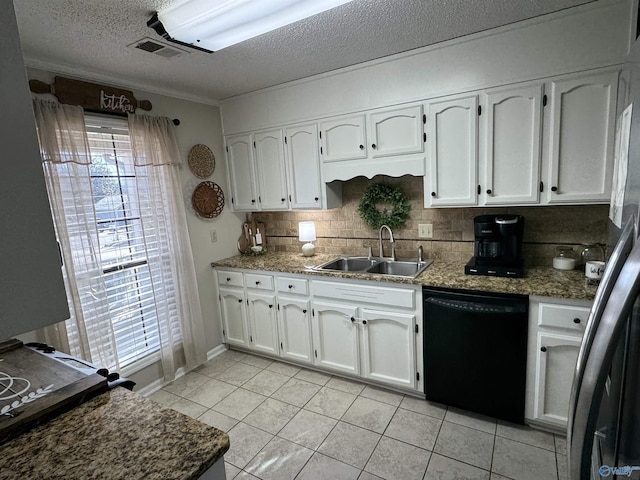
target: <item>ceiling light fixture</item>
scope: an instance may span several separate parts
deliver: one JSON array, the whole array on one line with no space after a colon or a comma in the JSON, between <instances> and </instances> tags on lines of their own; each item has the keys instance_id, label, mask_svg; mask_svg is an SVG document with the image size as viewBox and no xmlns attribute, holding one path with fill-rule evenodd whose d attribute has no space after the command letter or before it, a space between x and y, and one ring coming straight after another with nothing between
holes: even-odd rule
<instances>
[{"instance_id":1,"label":"ceiling light fixture","mask_svg":"<svg viewBox=\"0 0 640 480\"><path fill-rule=\"evenodd\" d=\"M186 0L179 1L154 15L146 24L167 40L209 52L219 50L341 5L352 0Z\"/></svg>"}]
</instances>

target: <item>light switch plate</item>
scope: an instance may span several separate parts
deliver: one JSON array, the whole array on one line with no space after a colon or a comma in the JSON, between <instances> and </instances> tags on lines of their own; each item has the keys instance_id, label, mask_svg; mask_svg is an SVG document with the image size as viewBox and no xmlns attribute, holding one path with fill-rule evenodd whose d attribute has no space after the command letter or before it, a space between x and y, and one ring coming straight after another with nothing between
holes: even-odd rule
<instances>
[{"instance_id":1,"label":"light switch plate","mask_svg":"<svg viewBox=\"0 0 640 480\"><path fill-rule=\"evenodd\" d=\"M433 236L433 225L431 224L419 224L418 233L418 237L421 238L432 238Z\"/></svg>"},{"instance_id":2,"label":"light switch plate","mask_svg":"<svg viewBox=\"0 0 640 480\"><path fill-rule=\"evenodd\" d=\"M213 243L217 242L217 232L216 230L212 230L210 233L211 238L211 242Z\"/></svg>"}]
</instances>

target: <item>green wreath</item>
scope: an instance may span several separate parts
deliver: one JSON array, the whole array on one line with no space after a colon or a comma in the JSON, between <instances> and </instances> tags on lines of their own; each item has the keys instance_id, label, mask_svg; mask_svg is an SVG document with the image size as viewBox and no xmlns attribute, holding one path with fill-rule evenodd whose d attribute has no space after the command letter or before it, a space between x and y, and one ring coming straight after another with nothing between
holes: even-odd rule
<instances>
[{"instance_id":1,"label":"green wreath","mask_svg":"<svg viewBox=\"0 0 640 480\"><path fill-rule=\"evenodd\" d=\"M410 205L406 196L399 188L386 183L377 183L369 186L365 191L357 209L363 222L372 229L378 229L383 225L387 225L392 229L402 226L405 222L409 215ZM390 213L385 207L381 212L377 207L376 203L389 203L393 206Z\"/></svg>"}]
</instances>

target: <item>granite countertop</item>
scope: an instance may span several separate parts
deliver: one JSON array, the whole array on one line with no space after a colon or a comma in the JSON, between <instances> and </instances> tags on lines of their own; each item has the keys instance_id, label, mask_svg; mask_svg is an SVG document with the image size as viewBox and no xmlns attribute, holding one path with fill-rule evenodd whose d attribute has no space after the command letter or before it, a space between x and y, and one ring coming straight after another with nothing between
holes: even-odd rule
<instances>
[{"instance_id":1,"label":"granite countertop","mask_svg":"<svg viewBox=\"0 0 640 480\"><path fill-rule=\"evenodd\" d=\"M314 266L320 265L337 257L337 255L318 254L312 257L305 257L300 254L288 253L274 253L270 252L262 255L239 255L212 262L211 267L218 267L245 269L346 278L381 281L437 287L543 296L574 299L590 300L594 298L596 287L586 286L583 273L577 270L562 271L549 267L526 267L524 278L506 278L470 275L464 273L464 263L448 262L436 260L422 273L416 279L349 272L329 272L313 270Z\"/></svg>"},{"instance_id":2,"label":"granite countertop","mask_svg":"<svg viewBox=\"0 0 640 480\"><path fill-rule=\"evenodd\" d=\"M229 449L229 438L226 433L158 404L124 388L116 388L100 395L0 446L0 479L47 479L82 480L91 479L197 479Z\"/></svg>"}]
</instances>

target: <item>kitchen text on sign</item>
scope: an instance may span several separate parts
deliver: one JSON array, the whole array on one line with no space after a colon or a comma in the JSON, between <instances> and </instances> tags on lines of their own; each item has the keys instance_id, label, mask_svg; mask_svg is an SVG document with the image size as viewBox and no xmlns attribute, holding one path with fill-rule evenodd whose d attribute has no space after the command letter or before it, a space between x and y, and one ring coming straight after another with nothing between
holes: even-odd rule
<instances>
[{"instance_id":1,"label":"kitchen text on sign","mask_svg":"<svg viewBox=\"0 0 640 480\"><path fill-rule=\"evenodd\" d=\"M104 92L104 90L100 90L100 107L103 109L107 109L111 110L120 111L124 113L134 113L135 109L126 96L122 95L118 96L114 94L109 95Z\"/></svg>"}]
</instances>

